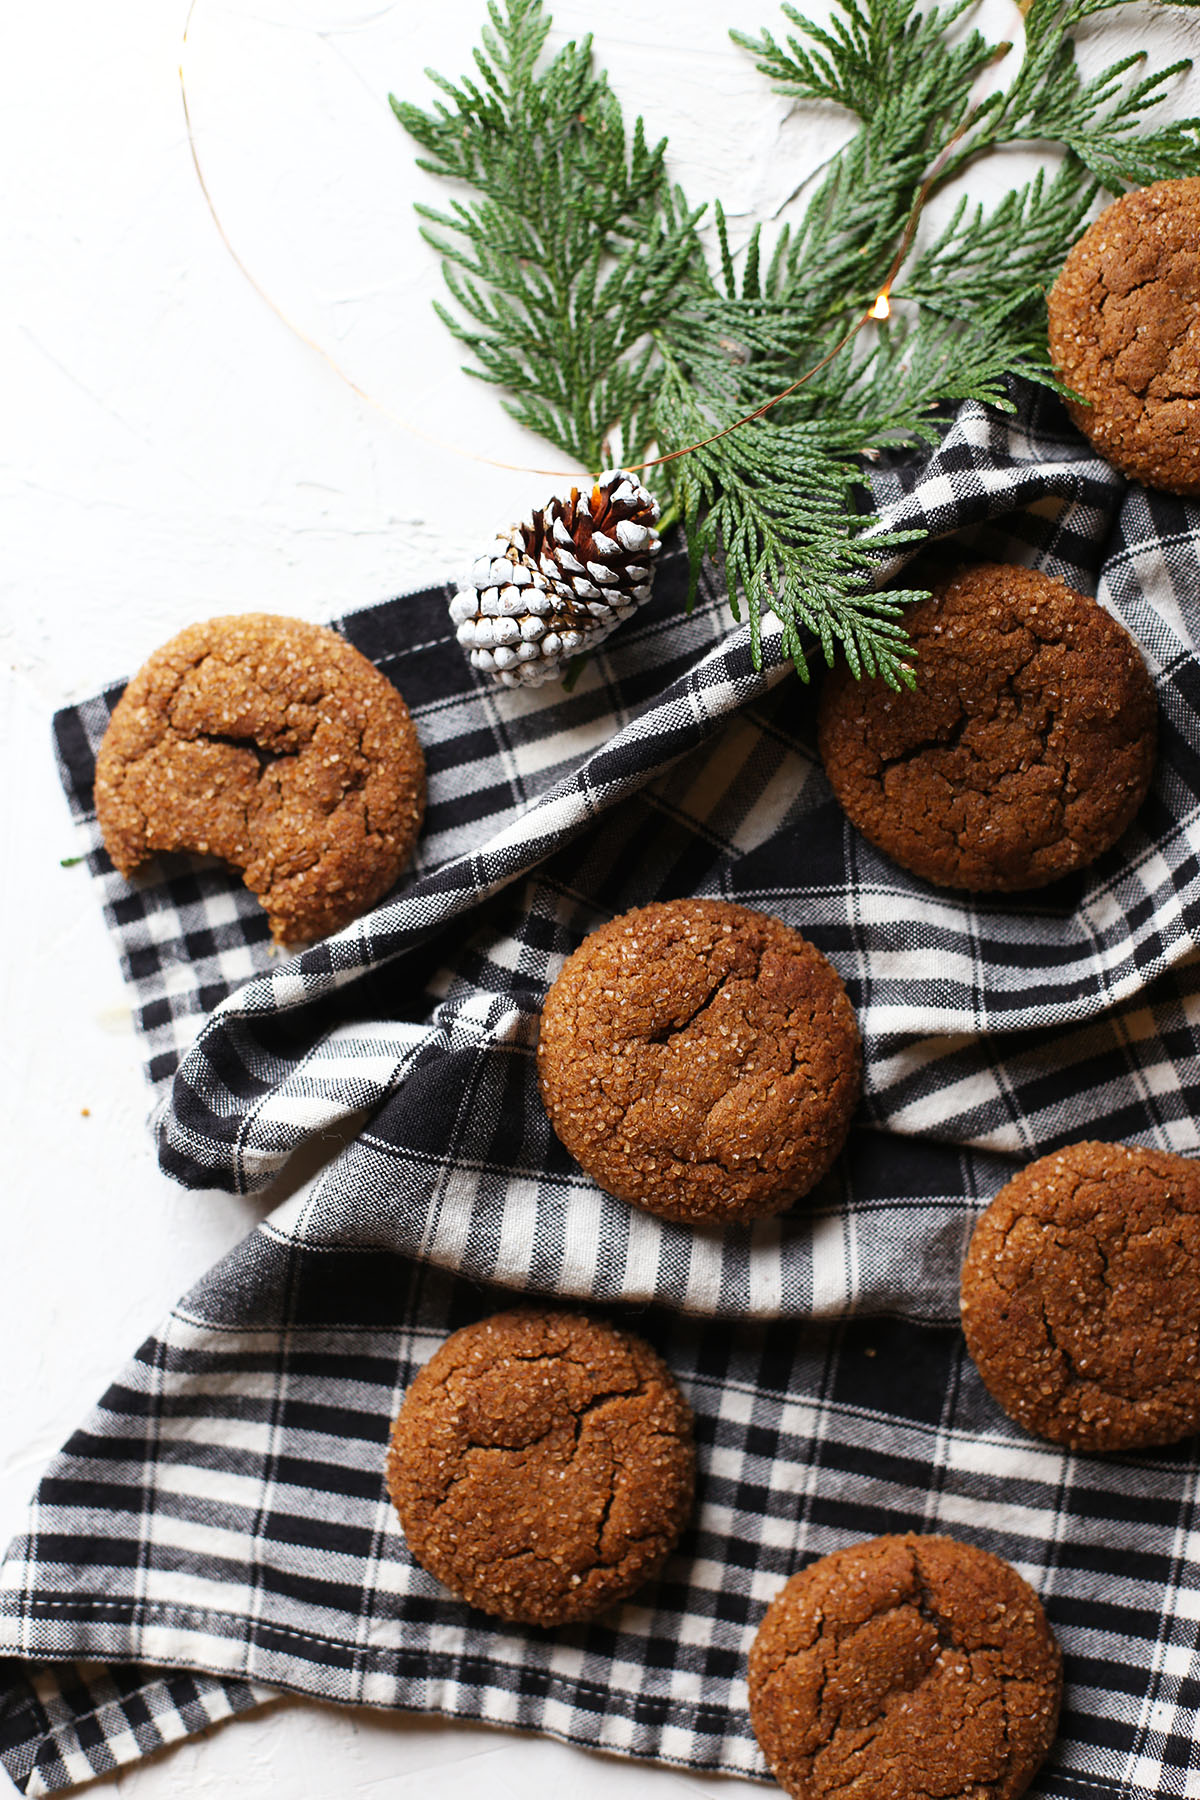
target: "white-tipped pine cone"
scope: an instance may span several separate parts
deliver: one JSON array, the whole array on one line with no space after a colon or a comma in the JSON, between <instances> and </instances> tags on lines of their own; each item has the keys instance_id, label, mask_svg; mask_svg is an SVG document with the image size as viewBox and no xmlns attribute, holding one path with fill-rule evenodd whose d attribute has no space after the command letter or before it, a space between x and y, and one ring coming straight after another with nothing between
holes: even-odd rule
<instances>
[{"instance_id":1,"label":"white-tipped pine cone","mask_svg":"<svg viewBox=\"0 0 1200 1800\"><path fill-rule=\"evenodd\" d=\"M650 595L656 558L662 545L655 527L660 512L656 500L632 475L619 471L601 476L588 493L572 487L568 498L555 497L531 519L498 533L490 553L476 561L469 582L452 599L449 612L472 665L505 686L537 685L563 676L567 663L597 646Z\"/></svg>"}]
</instances>

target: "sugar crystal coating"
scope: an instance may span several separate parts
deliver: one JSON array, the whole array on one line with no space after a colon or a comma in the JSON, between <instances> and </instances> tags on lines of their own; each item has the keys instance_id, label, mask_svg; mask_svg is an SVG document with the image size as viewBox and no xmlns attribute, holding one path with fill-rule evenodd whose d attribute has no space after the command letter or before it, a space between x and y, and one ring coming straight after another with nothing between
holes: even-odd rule
<instances>
[{"instance_id":1,"label":"sugar crystal coating","mask_svg":"<svg viewBox=\"0 0 1200 1800\"><path fill-rule=\"evenodd\" d=\"M804 1800L1018 1800L1043 1761L1055 1736L1061 1697L1061 1657L1036 1594L1008 1564L981 1549L941 1536L884 1536L836 1551L796 1574L770 1605L751 1649L748 1670L751 1723L773 1773L789 1794Z\"/></svg>"},{"instance_id":2,"label":"sugar crystal coating","mask_svg":"<svg viewBox=\"0 0 1200 1800\"><path fill-rule=\"evenodd\" d=\"M591 933L567 962L543 1005L538 1051L541 1093L556 1133L589 1174L610 1194L663 1216L702 1224L766 1217L791 1205L827 1171L842 1146L861 1087L861 1055L855 1015L836 971L798 931L762 913L726 902L683 898L634 909Z\"/></svg>"},{"instance_id":3,"label":"sugar crystal coating","mask_svg":"<svg viewBox=\"0 0 1200 1800\"><path fill-rule=\"evenodd\" d=\"M962 1277L962 1320L969 1350L988 1389L1006 1411L1029 1431L1075 1448L1104 1451L1170 1443L1200 1428L1200 1162L1165 1151L1083 1141L1032 1162L999 1192L975 1227Z\"/></svg>"},{"instance_id":4,"label":"sugar crystal coating","mask_svg":"<svg viewBox=\"0 0 1200 1800\"><path fill-rule=\"evenodd\" d=\"M504 1618L548 1626L591 1617L624 1599L655 1574L678 1539L691 1509L695 1465L690 1410L665 1364L641 1339L583 1315L521 1308L486 1319L452 1334L415 1378L392 1430L387 1483L414 1559L471 1604Z\"/></svg>"},{"instance_id":5,"label":"sugar crystal coating","mask_svg":"<svg viewBox=\"0 0 1200 1800\"><path fill-rule=\"evenodd\" d=\"M375 903L392 886L411 854L422 822L425 794L424 759L410 715L398 691L363 655L332 630L276 615L252 614L217 618L188 628L153 654L127 687L115 709L96 761L96 805L106 848L116 868L127 876L155 852L188 851L216 856L237 867L268 913L272 933L279 942L302 942L333 932Z\"/></svg>"},{"instance_id":6,"label":"sugar crystal coating","mask_svg":"<svg viewBox=\"0 0 1200 1800\"><path fill-rule=\"evenodd\" d=\"M1145 485L1183 495L1200 496L1200 177L1164 180L1122 196L1106 209L1071 249L1048 300L1050 350L1059 376L1083 401L1067 401L1073 420L1108 461Z\"/></svg>"},{"instance_id":7,"label":"sugar crystal coating","mask_svg":"<svg viewBox=\"0 0 1200 1800\"><path fill-rule=\"evenodd\" d=\"M840 805L865 837L904 867L936 884L978 891L1014 891L1041 886L1089 863L1115 843L1132 821L1150 785L1156 746L1156 697L1139 648L1124 627L1094 601L1037 571L1001 563L966 567L943 579L906 620L916 649L914 691L894 692L878 680L855 681L843 666L829 675L820 703L818 741L824 768Z\"/></svg>"}]
</instances>

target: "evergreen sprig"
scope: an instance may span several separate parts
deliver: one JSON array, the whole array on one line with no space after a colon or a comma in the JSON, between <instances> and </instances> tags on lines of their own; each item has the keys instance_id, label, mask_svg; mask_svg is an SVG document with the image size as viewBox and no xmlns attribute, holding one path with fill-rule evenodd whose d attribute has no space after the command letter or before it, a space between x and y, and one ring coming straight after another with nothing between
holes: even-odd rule
<instances>
[{"instance_id":1,"label":"evergreen sprig","mask_svg":"<svg viewBox=\"0 0 1200 1800\"><path fill-rule=\"evenodd\" d=\"M819 175L797 224L782 226L769 247L756 226L737 269L719 202L714 205L718 267L707 266L692 209L666 175L663 142L648 150L640 119L629 134L605 77L592 71L590 38L543 59L549 20L540 0L491 0L474 82L432 77L444 97L430 114L392 100L399 119L425 152L421 165L473 191L443 211L420 209L459 311L438 310L475 359L472 372L507 388L511 413L595 470L611 461L615 441L625 463L684 451L647 475L686 530L694 571L706 553L723 561L735 617L745 602L756 660L764 611L782 619L786 651L803 675L808 631L829 661L840 645L856 673L879 674L893 686L911 679L903 611L916 592L875 591L883 555L901 541L862 510L864 455L937 440L950 402L968 398L1011 410L1006 378L1014 373L1054 386L1046 343L1044 294L1099 191L1200 171L1200 119L1153 125L1146 117L1187 62L1142 74L1143 56L1125 56L1089 80L1078 71L1071 32L1121 0L1027 0L1024 56L1010 83L976 99L979 76L1010 49L955 28L970 0L838 0L831 23L819 26L785 3L790 36L731 34L775 86L793 98L845 107L859 128ZM1023 140L1057 145L1059 163L987 208L960 203L936 239L911 241L923 203L995 148ZM880 291L895 302L890 320L859 327Z\"/></svg>"},{"instance_id":2,"label":"evergreen sprig","mask_svg":"<svg viewBox=\"0 0 1200 1800\"><path fill-rule=\"evenodd\" d=\"M494 0L475 60L479 78L455 85L430 71L431 78L449 103L437 102L431 115L391 97L396 116L425 152L421 167L475 190L477 200L453 199L448 212L420 205L424 235L443 260L447 285L465 320L439 305L439 315L477 360L473 373L510 391L506 406L515 418L595 470L611 460L611 435L620 428L625 443L645 441L656 383L652 330L661 323L697 250L695 219L664 173L665 139L648 149L640 118L628 140L620 107L604 76L592 69L591 38L567 45L541 71L537 67L551 22L539 0L508 0L504 12Z\"/></svg>"}]
</instances>

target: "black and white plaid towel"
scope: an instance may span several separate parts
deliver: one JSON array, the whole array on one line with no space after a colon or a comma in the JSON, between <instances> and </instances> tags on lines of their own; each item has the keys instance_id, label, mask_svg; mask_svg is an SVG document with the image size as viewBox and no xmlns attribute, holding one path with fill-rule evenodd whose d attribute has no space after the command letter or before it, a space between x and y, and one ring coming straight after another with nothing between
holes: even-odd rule
<instances>
[{"instance_id":1,"label":"black and white plaid towel","mask_svg":"<svg viewBox=\"0 0 1200 1800\"><path fill-rule=\"evenodd\" d=\"M328 1699L481 1718L701 1769L763 1774L746 1716L745 1653L766 1603L787 1575L817 1554L880 1531L943 1530L1002 1554L1039 1589L1066 1652L1069 1687L1059 1744L1033 1791L1046 1800L1200 1794L1200 1531L1197 1442L1132 1456L1077 1457L1022 1434L981 1387L955 1326L958 1268L974 1217L1021 1161L1083 1135L1198 1150L1200 969L1200 508L1129 487L1086 449L1054 402L1022 391L1015 420L967 404L930 462L878 475L887 522L954 534L966 555L1027 561L1099 595L1141 642L1161 700L1161 756L1153 792L1122 844L1083 874L1028 896L973 899L934 890L877 856L843 821L813 753L814 695L783 671L771 631L760 675L714 587L684 616L681 558L665 555L656 600L591 662L574 694L497 692L470 674L450 636L440 590L352 615L340 628L399 684L413 708L429 761L432 795L419 865L392 902L295 961L270 957L263 915L231 876L197 862L125 884L103 857L90 800L93 757L117 690L57 718L60 759L147 1040L163 1166L186 1184L259 1188L309 1139L342 1145L312 1189L287 1202L186 1296L51 1465L0 1576L0 1758L28 1795L64 1788L288 1688ZM567 953L604 917L647 900L685 893L741 900L804 929L842 973L864 1029L867 1092L845 1156L816 1194L785 1219L724 1231L692 1231L633 1212L599 1193L552 1139L536 1094L532 1053L539 1002ZM695 1520L659 1581L596 1623L549 1632L490 1624L413 1565L382 1485L383 1444L401 1392L446 1332L501 1305L517 1289L620 1309L674 1367L697 1413L701 1473Z\"/></svg>"}]
</instances>

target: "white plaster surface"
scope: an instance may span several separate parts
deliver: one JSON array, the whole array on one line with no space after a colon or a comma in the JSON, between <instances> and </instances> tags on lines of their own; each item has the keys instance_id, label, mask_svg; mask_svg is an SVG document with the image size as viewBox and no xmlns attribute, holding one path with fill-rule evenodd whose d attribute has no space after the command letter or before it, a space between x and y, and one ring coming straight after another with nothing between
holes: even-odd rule
<instances>
[{"instance_id":1,"label":"white plaster surface","mask_svg":"<svg viewBox=\"0 0 1200 1800\"><path fill-rule=\"evenodd\" d=\"M413 200L438 198L385 104L387 92L428 100L423 67L464 73L483 12L482 0L312 0L196 1L184 56L193 125L210 190L234 245L282 310L386 410L363 402L263 302L219 239L193 171L179 94L186 0L52 0L5 9L0 25L0 154L5 275L0 293L0 720L3 944L4 1268L0 1328L0 1539L16 1531L40 1470L130 1352L186 1287L261 1216L262 1203L181 1191L158 1172L144 1125L147 1097L123 987L86 870L59 867L77 848L49 749L50 712L129 671L178 627L217 611L264 608L320 620L457 571L498 524L545 495L547 481L471 460L470 452L524 465L565 467L561 454L517 430L491 390L460 375L458 350L430 310L441 276L414 223ZM132 1796L369 1797L550 1796L569 1786L588 1800L626 1791L736 1796L743 1784L636 1766L511 1734L292 1703L233 1724L101 1784ZM673 168L694 200L720 193L742 240L755 217L772 217L844 128L831 114L792 112L726 39L728 25L782 27L771 0L643 0L637 8L558 0L554 41L592 29L624 103L671 139ZM1094 28L1088 56L1150 45L1160 66L1200 40L1197 16L1135 5ZM980 22L995 36L1020 36L1020 13L1006 0L985 0ZM1018 178L1033 159L1013 154L976 191ZM1176 91L1179 111L1200 112L1195 76Z\"/></svg>"}]
</instances>

